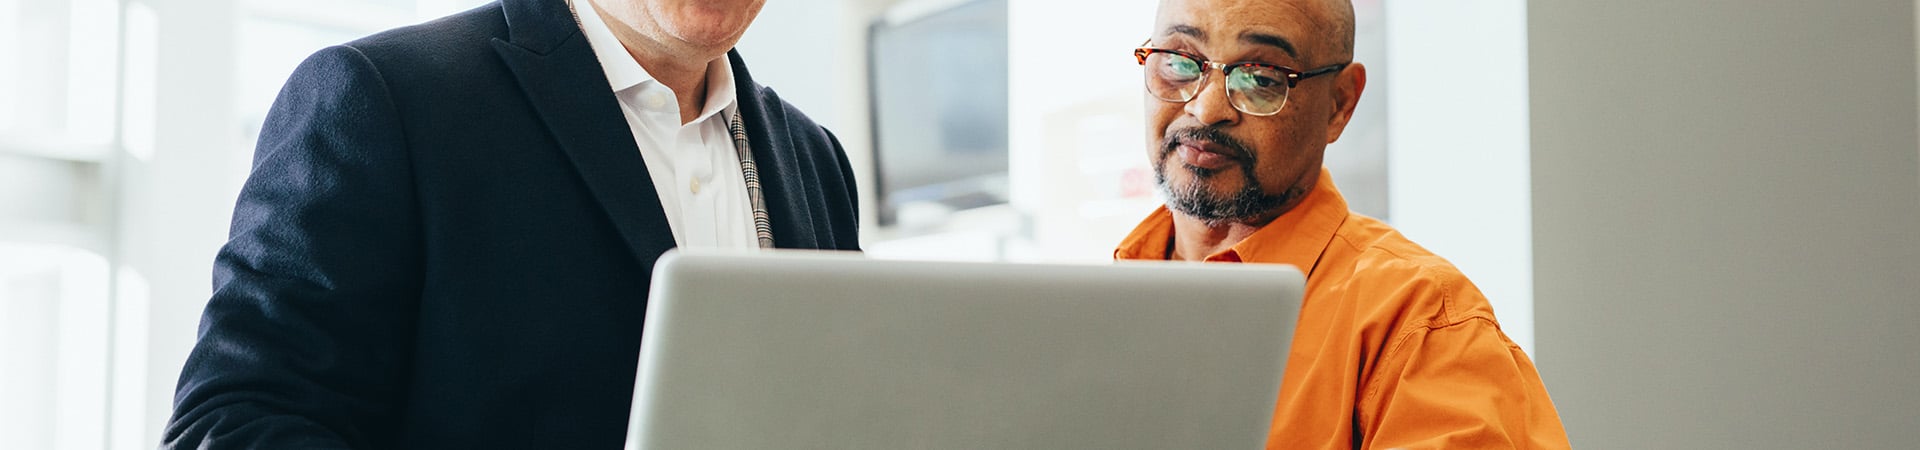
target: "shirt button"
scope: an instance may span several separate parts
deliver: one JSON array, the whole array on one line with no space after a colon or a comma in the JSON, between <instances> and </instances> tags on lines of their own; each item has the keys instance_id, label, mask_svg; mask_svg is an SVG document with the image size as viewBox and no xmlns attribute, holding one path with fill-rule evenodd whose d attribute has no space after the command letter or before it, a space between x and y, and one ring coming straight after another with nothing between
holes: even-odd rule
<instances>
[{"instance_id":1,"label":"shirt button","mask_svg":"<svg viewBox=\"0 0 1920 450\"><path fill-rule=\"evenodd\" d=\"M698 179L693 179L690 183L690 189L691 193L696 194L700 193L700 183Z\"/></svg>"},{"instance_id":2,"label":"shirt button","mask_svg":"<svg viewBox=\"0 0 1920 450\"><path fill-rule=\"evenodd\" d=\"M665 107L668 102L666 95L658 92L653 92L646 96L646 103L649 109L660 109Z\"/></svg>"}]
</instances>

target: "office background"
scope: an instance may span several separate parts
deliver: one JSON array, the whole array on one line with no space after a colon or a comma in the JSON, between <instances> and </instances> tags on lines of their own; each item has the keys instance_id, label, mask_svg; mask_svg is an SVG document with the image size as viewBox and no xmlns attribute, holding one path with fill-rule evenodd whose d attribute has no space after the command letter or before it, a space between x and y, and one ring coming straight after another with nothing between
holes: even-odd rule
<instances>
[{"instance_id":1,"label":"office background","mask_svg":"<svg viewBox=\"0 0 1920 450\"><path fill-rule=\"evenodd\" d=\"M1378 10L1370 32L1381 50L1369 90L1382 104L1358 113L1384 127L1384 177L1350 182L1385 189L1378 211L1413 239L1455 262L1492 298L1506 330L1535 357L1575 445L1585 448L1907 448L1920 444L1920 330L1920 72L1915 3L1903 0L1612 1L1396 0L1358 3ZM265 109L292 66L317 48L475 6L475 0L0 0L0 224L0 433L9 449L151 448L168 412L173 386L210 288L210 272ZM1153 0L1007 0L1007 204L959 211L938 210L881 228L868 213L864 240L875 257L1097 263L1153 203L1126 174L1143 166L1141 75L1127 52L1149 32ZM771 0L739 47L757 77L840 135L861 178L864 210L874 211L874 166L866 39L875 19L945 7L940 0ZM1058 67L1101 68L1066 77Z\"/></svg>"}]
</instances>

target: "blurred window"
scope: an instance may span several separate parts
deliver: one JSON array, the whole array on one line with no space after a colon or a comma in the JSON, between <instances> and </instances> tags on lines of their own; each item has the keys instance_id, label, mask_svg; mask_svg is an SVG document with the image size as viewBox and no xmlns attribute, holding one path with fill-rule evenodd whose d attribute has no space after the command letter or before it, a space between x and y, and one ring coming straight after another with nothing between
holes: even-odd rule
<instances>
[{"instance_id":1,"label":"blurred window","mask_svg":"<svg viewBox=\"0 0 1920 450\"><path fill-rule=\"evenodd\" d=\"M168 89L155 75L158 31L170 28L156 9L172 6L196 7L191 0L163 3L135 0L0 0L0 40L13 43L0 53L0 432L6 448L45 449L147 448L158 425L144 401L155 379L175 376L153 368L177 363L148 364L147 321L170 314L148 314L153 287L115 258L130 251L113 247L117 212L138 209L166 210L176 204L118 205L114 193L144 188L118 178L115 158L123 153L138 161L151 162L155 115L152 94ZM273 98L297 64L314 51L386 29L423 21L486 3L481 0L353 0L322 2L275 0L203 0L232 4L236 13L215 26L232 26L235 79L232 111L243 152L249 152ZM237 157L238 164L207 170L244 177L250 158ZM211 145L209 151L229 151L222 145Z\"/></svg>"}]
</instances>

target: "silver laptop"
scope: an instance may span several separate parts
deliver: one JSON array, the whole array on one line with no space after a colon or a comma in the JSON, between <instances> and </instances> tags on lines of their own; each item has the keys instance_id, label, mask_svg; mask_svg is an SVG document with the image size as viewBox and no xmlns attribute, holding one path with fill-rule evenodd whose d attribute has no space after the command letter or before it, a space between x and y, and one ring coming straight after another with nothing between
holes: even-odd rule
<instances>
[{"instance_id":1,"label":"silver laptop","mask_svg":"<svg viewBox=\"0 0 1920 450\"><path fill-rule=\"evenodd\" d=\"M645 325L627 449L1257 449L1266 441L1303 288L1303 277L1290 266L1244 264L1126 263L1104 266L1037 265L869 260L855 254L804 253L712 254L670 252L657 263Z\"/></svg>"}]
</instances>

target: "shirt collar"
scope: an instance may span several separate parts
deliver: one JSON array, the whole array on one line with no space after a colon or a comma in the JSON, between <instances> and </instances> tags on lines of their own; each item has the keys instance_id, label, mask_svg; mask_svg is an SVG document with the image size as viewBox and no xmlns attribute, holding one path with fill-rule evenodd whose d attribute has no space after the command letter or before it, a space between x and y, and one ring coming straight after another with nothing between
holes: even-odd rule
<instances>
[{"instance_id":1,"label":"shirt collar","mask_svg":"<svg viewBox=\"0 0 1920 450\"><path fill-rule=\"evenodd\" d=\"M1209 256L1206 261L1252 262L1290 264L1309 274L1329 242L1348 216L1348 205L1333 183L1330 173L1322 167L1319 179L1309 195L1292 209L1230 248ZM1162 206L1154 211L1124 239L1114 253L1115 259L1141 259L1166 260L1175 229L1172 213Z\"/></svg>"},{"instance_id":2,"label":"shirt collar","mask_svg":"<svg viewBox=\"0 0 1920 450\"><path fill-rule=\"evenodd\" d=\"M637 62L613 33L590 0L575 0L569 2L579 20L579 24L605 73L611 89L617 93L651 82L658 85L658 81ZM716 58L707 68L707 97L702 112L693 122L703 121L723 111L732 108L736 98L734 79L728 58Z\"/></svg>"}]
</instances>

